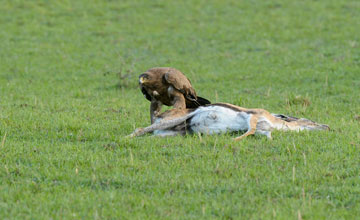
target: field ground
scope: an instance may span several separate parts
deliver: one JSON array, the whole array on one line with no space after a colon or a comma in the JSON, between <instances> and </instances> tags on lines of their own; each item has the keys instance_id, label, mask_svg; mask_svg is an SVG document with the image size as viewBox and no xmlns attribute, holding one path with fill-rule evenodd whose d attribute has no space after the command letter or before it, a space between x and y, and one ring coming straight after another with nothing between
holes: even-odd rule
<instances>
[{"instance_id":1,"label":"field ground","mask_svg":"<svg viewBox=\"0 0 360 220\"><path fill-rule=\"evenodd\" d=\"M356 219L360 214L360 2L355 0L278 1L204 1L138 1L4 1L0 8L0 219L213 219ZM137 85L137 75L153 66L172 66L184 72L191 80L199 95L216 102L228 102L251 108L264 108L272 112L308 118L331 126L331 132L274 133L272 141L255 136L236 143L231 141L232 135L161 138L144 137L133 139L124 139L134 128L149 125L149 102L144 99Z\"/></svg>"}]
</instances>

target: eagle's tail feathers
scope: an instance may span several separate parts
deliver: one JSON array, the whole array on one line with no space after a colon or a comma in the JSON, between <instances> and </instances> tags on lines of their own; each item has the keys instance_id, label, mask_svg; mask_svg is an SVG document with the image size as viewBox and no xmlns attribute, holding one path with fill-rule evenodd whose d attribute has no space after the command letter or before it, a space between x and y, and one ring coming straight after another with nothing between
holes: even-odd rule
<instances>
[{"instance_id":1,"label":"eagle's tail feathers","mask_svg":"<svg viewBox=\"0 0 360 220\"><path fill-rule=\"evenodd\" d=\"M212 103L208 100L204 98L198 96L196 101L202 106L205 105L210 104Z\"/></svg>"},{"instance_id":2,"label":"eagle's tail feathers","mask_svg":"<svg viewBox=\"0 0 360 220\"><path fill-rule=\"evenodd\" d=\"M198 96L197 98L191 97L192 96L187 96L186 99L187 99L186 102L186 108L198 108L199 106L203 106L209 104L210 104L212 103L208 100L204 98Z\"/></svg>"}]
</instances>

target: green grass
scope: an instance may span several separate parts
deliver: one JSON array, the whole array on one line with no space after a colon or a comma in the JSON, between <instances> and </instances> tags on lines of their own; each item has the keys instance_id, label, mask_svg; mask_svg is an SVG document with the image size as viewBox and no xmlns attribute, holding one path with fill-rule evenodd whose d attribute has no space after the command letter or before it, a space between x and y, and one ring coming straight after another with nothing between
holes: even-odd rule
<instances>
[{"instance_id":1,"label":"green grass","mask_svg":"<svg viewBox=\"0 0 360 220\"><path fill-rule=\"evenodd\" d=\"M0 166L0 219L213 219L356 219L360 214L360 2L355 0L278 1L194 1L24 1L1 1L0 14ZM272 112L308 118L331 126L331 132L274 133L272 142L262 137L250 137L240 142L232 142L231 135L158 138L148 136L134 139L123 138L135 128L149 125L149 103L142 95L137 86L137 75L154 66L172 66L184 72L191 80L198 94L213 101L228 102L250 108L264 108Z\"/></svg>"}]
</instances>

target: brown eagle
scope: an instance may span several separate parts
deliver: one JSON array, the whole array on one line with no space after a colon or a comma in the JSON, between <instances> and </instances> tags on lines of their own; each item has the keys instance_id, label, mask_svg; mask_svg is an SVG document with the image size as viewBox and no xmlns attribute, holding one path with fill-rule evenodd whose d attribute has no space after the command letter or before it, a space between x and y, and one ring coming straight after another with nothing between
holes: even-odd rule
<instances>
[{"instance_id":1,"label":"brown eagle","mask_svg":"<svg viewBox=\"0 0 360 220\"><path fill-rule=\"evenodd\" d=\"M178 70L173 68L167 67L156 67L148 70L139 76L139 82L141 90L145 97L147 99L151 102L150 109L151 123L154 123L154 119L160 112L162 105L173 106L177 109L196 108L203 105L210 104L210 101L204 98L197 96L195 91L192 86L190 80L182 73Z\"/></svg>"}]
</instances>

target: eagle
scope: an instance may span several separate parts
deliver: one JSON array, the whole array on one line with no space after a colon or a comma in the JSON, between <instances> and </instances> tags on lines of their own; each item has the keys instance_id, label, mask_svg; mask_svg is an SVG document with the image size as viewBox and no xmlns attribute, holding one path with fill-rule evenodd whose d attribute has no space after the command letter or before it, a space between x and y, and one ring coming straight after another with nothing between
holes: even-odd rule
<instances>
[{"instance_id":1,"label":"eagle","mask_svg":"<svg viewBox=\"0 0 360 220\"><path fill-rule=\"evenodd\" d=\"M174 68L166 67L156 67L148 70L139 76L139 82L140 88L145 98L151 102L150 111L151 123L154 123L155 117L160 113L162 105L172 106L176 109L196 108L200 106L206 105L211 103L210 101L204 98L197 96L196 92L192 86L190 81L183 73L178 70Z\"/></svg>"}]
</instances>

